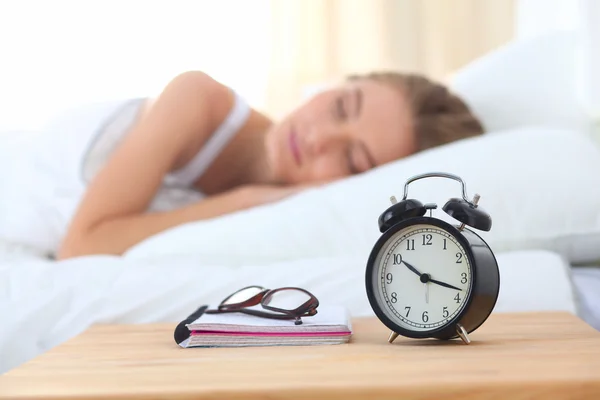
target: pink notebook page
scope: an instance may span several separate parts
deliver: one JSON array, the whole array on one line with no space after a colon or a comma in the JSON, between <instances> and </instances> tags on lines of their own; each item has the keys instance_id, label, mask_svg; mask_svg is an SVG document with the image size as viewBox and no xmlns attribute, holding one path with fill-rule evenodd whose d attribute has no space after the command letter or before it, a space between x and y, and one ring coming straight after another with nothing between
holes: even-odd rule
<instances>
[{"instance_id":1,"label":"pink notebook page","mask_svg":"<svg viewBox=\"0 0 600 400\"><path fill-rule=\"evenodd\" d=\"M351 334L351 331L341 332L240 332L218 331L191 331L191 336L200 336L204 335L211 336L217 335L238 336L279 336L300 337L304 336L307 337L330 336L342 336Z\"/></svg>"}]
</instances>

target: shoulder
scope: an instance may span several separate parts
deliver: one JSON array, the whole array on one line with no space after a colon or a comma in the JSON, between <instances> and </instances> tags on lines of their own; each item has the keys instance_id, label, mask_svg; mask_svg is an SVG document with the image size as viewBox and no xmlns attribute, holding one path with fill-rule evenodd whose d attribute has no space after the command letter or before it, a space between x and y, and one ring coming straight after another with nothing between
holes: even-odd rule
<instances>
[{"instance_id":1,"label":"shoulder","mask_svg":"<svg viewBox=\"0 0 600 400\"><path fill-rule=\"evenodd\" d=\"M233 105L234 99L234 91L229 87L215 79L207 73L197 70L192 70L180 73L171 79L162 90L159 96L147 99L146 110L147 112L157 101L162 100L162 102L181 109L192 107L197 111L201 108L206 114L202 115L203 119L208 118L214 124L223 120Z\"/></svg>"},{"instance_id":2,"label":"shoulder","mask_svg":"<svg viewBox=\"0 0 600 400\"><path fill-rule=\"evenodd\" d=\"M185 90L192 95L201 95L203 96L207 94L214 95L223 95L230 92L232 90L227 86L218 81L208 74L202 71L197 71L187 71L175 76L169 83L167 87L172 87L181 90Z\"/></svg>"},{"instance_id":3,"label":"shoulder","mask_svg":"<svg viewBox=\"0 0 600 400\"><path fill-rule=\"evenodd\" d=\"M183 72L173 77L170 81L167 86L195 89L201 88L207 90L211 90L216 92L222 89L226 88L226 86L222 84L205 72L197 70Z\"/></svg>"}]
</instances>

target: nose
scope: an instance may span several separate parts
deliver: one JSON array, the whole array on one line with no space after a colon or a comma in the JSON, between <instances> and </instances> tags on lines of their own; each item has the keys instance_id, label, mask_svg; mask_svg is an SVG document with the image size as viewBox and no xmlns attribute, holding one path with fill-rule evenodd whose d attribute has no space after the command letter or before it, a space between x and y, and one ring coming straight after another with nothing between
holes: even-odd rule
<instances>
[{"instance_id":1,"label":"nose","mask_svg":"<svg viewBox=\"0 0 600 400\"><path fill-rule=\"evenodd\" d=\"M325 126L313 127L306 136L306 143L307 152L313 156L317 156L330 150L346 140L346 134L339 129L335 129Z\"/></svg>"}]
</instances>

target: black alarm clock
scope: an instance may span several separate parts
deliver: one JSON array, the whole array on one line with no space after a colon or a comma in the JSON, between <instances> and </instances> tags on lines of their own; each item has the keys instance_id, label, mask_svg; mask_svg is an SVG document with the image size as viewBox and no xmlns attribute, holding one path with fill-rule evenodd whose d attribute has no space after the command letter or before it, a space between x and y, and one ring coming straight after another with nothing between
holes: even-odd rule
<instances>
[{"instance_id":1,"label":"black alarm clock","mask_svg":"<svg viewBox=\"0 0 600 400\"><path fill-rule=\"evenodd\" d=\"M477 193L471 200L467 197L466 186L461 178L450 173L433 172L412 177L405 183L403 199L399 202L392 196L392 205L380 215L378 220L381 236L374 245L367 262L365 279L367 295L371 306L379 320L392 331L388 340L391 344L399 335L410 338L432 338L447 340L460 337L465 344L470 344L469 334L482 325L494 309L499 293L500 279L497 261L490 247L481 237L468 227L483 231L490 231L492 224L491 217L478 204L480 197ZM415 199L407 199L409 183L428 177L450 178L462 184L462 198L450 198L441 209L457 221L456 225L432 216L437 204L425 204Z\"/></svg>"}]
</instances>

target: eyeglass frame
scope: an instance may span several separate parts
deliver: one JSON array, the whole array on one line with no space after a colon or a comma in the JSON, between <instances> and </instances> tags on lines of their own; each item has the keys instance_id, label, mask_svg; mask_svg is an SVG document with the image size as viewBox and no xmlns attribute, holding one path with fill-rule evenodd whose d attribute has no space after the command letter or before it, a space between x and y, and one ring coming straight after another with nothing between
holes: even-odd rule
<instances>
[{"instance_id":1,"label":"eyeglass frame","mask_svg":"<svg viewBox=\"0 0 600 400\"><path fill-rule=\"evenodd\" d=\"M208 314L214 314L234 312L239 312L255 316L274 319L295 319L294 323L297 325L303 324L301 317L313 316L317 314L317 309L319 302L315 295L304 289L296 287L283 287L275 289L269 289L256 285L252 285L240 289L231 294L221 301L217 309L209 309L204 312ZM292 310L283 309L271 306L267 303L263 303L265 299L271 298L276 293L285 290L298 290L308 295L309 299L297 308ZM237 294L251 288L257 288L261 291L243 302L228 305L224 303ZM259 304L262 308L283 314L282 315L256 310L248 309L245 307L251 307Z\"/></svg>"}]
</instances>

